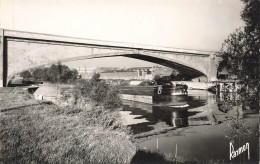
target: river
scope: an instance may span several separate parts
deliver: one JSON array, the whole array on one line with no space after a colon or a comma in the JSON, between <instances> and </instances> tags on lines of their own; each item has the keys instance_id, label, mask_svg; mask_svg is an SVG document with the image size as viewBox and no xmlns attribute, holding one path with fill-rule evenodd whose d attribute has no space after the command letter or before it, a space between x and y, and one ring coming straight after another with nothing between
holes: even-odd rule
<instances>
[{"instance_id":1,"label":"river","mask_svg":"<svg viewBox=\"0 0 260 164\"><path fill-rule=\"evenodd\" d=\"M241 105L236 100L240 98L235 94L226 96L222 94L218 95L207 91L197 90L190 90L188 96L163 96L158 99L155 99L153 104L148 104L131 101L123 101L123 109L122 114L126 125L130 126L134 134L141 137L144 133L144 138L139 140L138 145L140 149L160 151L166 153L176 154L176 146L177 148L177 155L184 159L186 161L198 161L221 160L236 162L253 163L258 163L258 153L259 149L258 145L259 141L258 132L258 122L259 118L258 113L250 110L243 111ZM231 143L235 150L249 142L249 147L250 153L244 152L235 157L230 160L230 141L235 141ZM167 132L163 131L165 129L174 129ZM224 102L229 102L229 106ZM157 133L161 131L165 133Z\"/></svg>"}]
</instances>

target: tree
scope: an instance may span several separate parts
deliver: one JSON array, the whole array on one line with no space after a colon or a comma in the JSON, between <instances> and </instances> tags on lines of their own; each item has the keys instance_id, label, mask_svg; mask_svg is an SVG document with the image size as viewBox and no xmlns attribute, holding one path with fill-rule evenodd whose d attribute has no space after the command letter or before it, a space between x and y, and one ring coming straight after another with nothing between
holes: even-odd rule
<instances>
[{"instance_id":1,"label":"tree","mask_svg":"<svg viewBox=\"0 0 260 164\"><path fill-rule=\"evenodd\" d=\"M49 79L48 72L48 68L37 68L33 70L32 75L36 80L38 80L49 81L48 77Z\"/></svg>"},{"instance_id":2,"label":"tree","mask_svg":"<svg viewBox=\"0 0 260 164\"><path fill-rule=\"evenodd\" d=\"M27 70L27 71L22 72L22 73L19 75L25 79L33 77L32 76L31 72Z\"/></svg>"},{"instance_id":3,"label":"tree","mask_svg":"<svg viewBox=\"0 0 260 164\"><path fill-rule=\"evenodd\" d=\"M238 29L233 33L225 40L219 53L220 56L226 65L227 68L240 79L243 84L249 83L254 81L258 79L259 73L259 15L259 0L241 0L244 2L245 6L241 14L241 18L245 21L245 26Z\"/></svg>"},{"instance_id":4,"label":"tree","mask_svg":"<svg viewBox=\"0 0 260 164\"><path fill-rule=\"evenodd\" d=\"M61 76L63 72L64 67L59 61L57 65L53 64L51 66L48 70L49 80L54 83L57 82L59 82L61 78Z\"/></svg>"},{"instance_id":5,"label":"tree","mask_svg":"<svg viewBox=\"0 0 260 164\"><path fill-rule=\"evenodd\" d=\"M259 78L259 45L260 41L259 36L260 36L259 27L259 22L260 24L259 17L259 0L242 0L245 6L241 14L241 18L245 21L245 26L238 29L233 33L225 40L219 53L219 55L222 59L221 63L225 63L227 68L235 75L237 76L241 83L242 87L240 91L243 104L243 109L249 108L253 108L258 111L257 106L253 104L258 104Z\"/></svg>"},{"instance_id":6,"label":"tree","mask_svg":"<svg viewBox=\"0 0 260 164\"><path fill-rule=\"evenodd\" d=\"M62 65L59 61L59 63L55 65L56 64L51 65L51 67L47 68L38 68L34 70L32 75L35 79L39 80L48 81L53 83L57 82L66 83L74 82L77 79L78 75L78 71L75 69L70 69L68 66L64 65Z\"/></svg>"},{"instance_id":7,"label":"tree","mask_svg":"<svg viewBox=\"0 0 260 164\"><path fill-rule=\"evenodd\" d=\"M258 30L259 33L259 27L260 29L259 22L259 13L260 15L259 8L260 4L259 0L242 0L242 1L245 5L245 6L241 14L241 18L245 21L246 25L245 30L248 32Z\"/></svg>"},{"instance_id":8,"label":"tree","mask_svg":"<svg viewBox=\"0 0 260 164\"><path fill-rule=\"evenodd\" d=\"M259 43L259 40L258 35L257 37L255 33L246 33L243 29L239 28L241 29L237 29L235 33L231 34L224 42L222 48L220 52L220 56L222 57L222 63L225 63L228 69L232 71L233 74L237 75L237 77L241 80L245 82L246 78L249 79L254 79L258 78L258 51L259 51L256 45L260 44Z\"/></svg>"}]
</instances>

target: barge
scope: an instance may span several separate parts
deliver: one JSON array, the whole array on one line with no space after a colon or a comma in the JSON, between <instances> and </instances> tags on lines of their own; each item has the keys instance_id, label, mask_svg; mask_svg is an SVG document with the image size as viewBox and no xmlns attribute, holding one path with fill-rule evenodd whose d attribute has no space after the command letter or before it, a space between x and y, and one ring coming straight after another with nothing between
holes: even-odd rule
<instances>
[{"instance_id":1,"label":"barge","mask_svg":"<svg viewBox=\"0 0 260 164\"><path fill-rule=\"evenodd\" d=\"M155 82L157 81L150 80L148 81L144 81L137 85L134 85L120 86L120 92L122 99L135 101L147 103L152 104L155 98L156 99L164 97L164 95L171 95L175 96L180 95L186 95L187 93L187 86L179 84L178 85L174 85L171 83L166 83L160 84L160 85Z\"/></svg>"}]
</instances>

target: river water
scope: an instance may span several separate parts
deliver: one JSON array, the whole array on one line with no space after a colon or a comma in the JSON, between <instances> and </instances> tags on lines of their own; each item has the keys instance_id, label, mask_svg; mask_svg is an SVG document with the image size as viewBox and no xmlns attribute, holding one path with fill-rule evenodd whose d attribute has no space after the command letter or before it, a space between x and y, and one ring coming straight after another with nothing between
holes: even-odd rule
<instances>
[{"instance_id":1,"label":"river water","mask_svg":"<svg viewBox=\"0 0 260 164\"><path fill-rule=\"evenodd\" d=\"M217 95L207 91L199 91L191 90L187 96L162 96L154 100L153 104L148 104L131 101L123 101L123 109L122 113L125 123L130 126L134 134L140 136L145 136L139 140L138 145L140 149L156 151L160 151L166 153L176 154L185 161L198 161L221 160L243 163L258 163L259 140L258 133L258 122L259 118L258 113L250 110L242 110L241 104L236 100L240 98L236 94L226 95L221 94ZM249 157L247 151L241 153L236 157L230 157L230 151L235 150L247 143L249 143ZM165 129L173 129L166 132ZM233 147L229 147L231 142Z\"/></svg>"}]
</instances>

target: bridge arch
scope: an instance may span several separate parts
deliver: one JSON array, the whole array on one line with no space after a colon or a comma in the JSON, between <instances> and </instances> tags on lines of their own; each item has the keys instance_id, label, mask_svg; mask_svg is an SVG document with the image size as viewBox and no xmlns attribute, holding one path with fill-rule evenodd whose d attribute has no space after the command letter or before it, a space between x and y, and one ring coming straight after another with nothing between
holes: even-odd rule
<instances>
[{"instance_id":1,"label":"bridge arch","mask_svg":"<svg viewBox=\"0 0 260 164\"><path fill-rule=\"evenodd\" d=\"M167 58L160 58L157 56L153 54L127 54L122 52L120 53L110 53L100 54L88 55L71 58L69 58L61 60L57 60L49 62L43 63L36 65L28 65L9 75L8 78L7 83L9 83L10 79L15 75L27 70L34 69L40 67L46 66L60 62L64 63L64 62L81 60L99 58L112 57L116 57L120 56L132 58L142 60L147 61L165 66L171 68L176 69L180 72L186 74L188 74L194 77L205 76L207 75L191 66L188 66L182 63L177 62L171 59L171 60Z\"/></svg>"}]
</instances>

